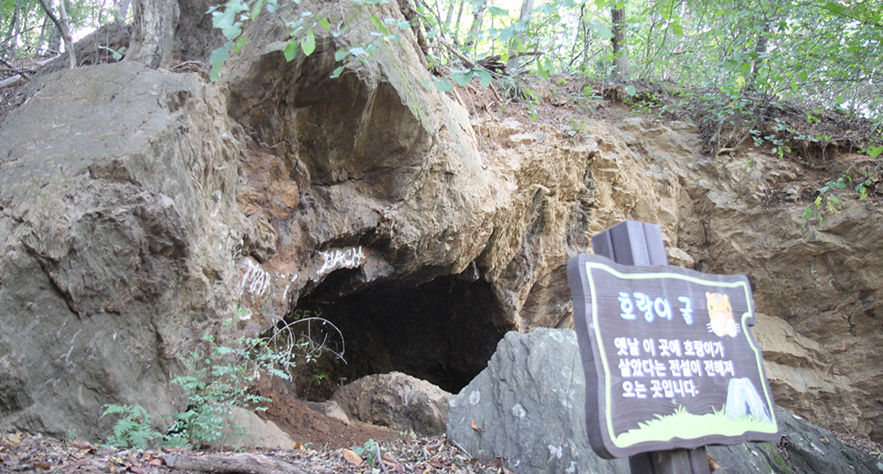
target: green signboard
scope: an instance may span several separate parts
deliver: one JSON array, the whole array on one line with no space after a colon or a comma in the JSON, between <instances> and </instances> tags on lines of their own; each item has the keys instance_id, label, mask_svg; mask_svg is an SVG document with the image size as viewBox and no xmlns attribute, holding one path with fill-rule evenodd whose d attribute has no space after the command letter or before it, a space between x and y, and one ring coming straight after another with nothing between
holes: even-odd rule
<instances>
[{"instance_id":1,"label":"green signboard","mask_svg":"<svg viewBox=\"0 0 883 474\"><path fill-rule=\"evenodd\" d=\"M696 447L713 444L735 444L747 441L779 441L771 393L765 376L761 351L748 328L756 324L750 287L746 277L705 274L682 268L665 266L646 267L619 265L602 256L582 254L568 261L568 274L574 301L574 321L580 344L587 385L587 428L591 444L598 454L606 458L623 457L644 452Z\"/></svg>"}]
</instances>

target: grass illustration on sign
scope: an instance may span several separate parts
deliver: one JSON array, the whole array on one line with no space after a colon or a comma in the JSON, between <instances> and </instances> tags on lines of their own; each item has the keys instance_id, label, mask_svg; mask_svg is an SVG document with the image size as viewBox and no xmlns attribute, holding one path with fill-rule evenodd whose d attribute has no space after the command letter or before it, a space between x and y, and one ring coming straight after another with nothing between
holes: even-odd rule
<instances>
[{"instance_id":1,"label":"grass illustration on sign","mask_svg":"<svg viewBox=\"0 0 883 474\"><path fill-rule=\"evenodd\" d=\"M640 428L631 430L618 436L614 441L617 445L628 446L651 441L663 441L675 438L694 439L714 435L739 436L747 432L753 431L775 433L778 428L768 419L752 415L747 415L738 419L734 419L725 414L723 409L710 414L696 415L688 412L681 404L671 415L656 415L657 419L639 422Z\"/></svg>"}]
</instances>

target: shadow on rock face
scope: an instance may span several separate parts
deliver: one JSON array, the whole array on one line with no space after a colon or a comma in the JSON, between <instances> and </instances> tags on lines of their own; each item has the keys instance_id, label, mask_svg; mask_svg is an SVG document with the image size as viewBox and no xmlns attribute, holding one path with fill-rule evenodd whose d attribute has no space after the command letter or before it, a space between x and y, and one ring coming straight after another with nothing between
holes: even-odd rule
<instances>
[{"instance_id":1,"label":"shadow on rock face","mask_svg":"<svg viewBox=\"0 0 883 474\"><path fill-rule=\"evenodd\" d=\"M402 198L432 144L430 134L397 90L382 77L371 79L356 71L348 70L336 79L330 77L335 64L333 50L328 50L287 62L281 51L267 53L259 58L246 75L238 76L230 84L230 114L251 131L261 144L281 155L293 166L298 159L307 167L312 185L329 186L350 181L362 193L383 201L395 201Z\"/></svg>"}]
</instances>

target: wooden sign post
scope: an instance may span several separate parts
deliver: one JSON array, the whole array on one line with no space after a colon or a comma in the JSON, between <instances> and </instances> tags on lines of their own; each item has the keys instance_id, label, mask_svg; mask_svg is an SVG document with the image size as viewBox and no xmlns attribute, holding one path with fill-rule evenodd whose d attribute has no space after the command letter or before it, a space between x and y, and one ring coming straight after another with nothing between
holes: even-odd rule
<instances>
[{"instance_id":1,"label":"wooden sign post","mask_svg":"<svg viewBox=\"0 0 883 474\"><path fill-rule=\"evenodd\" d=\"M586 411L588 436L593 449L603 458L629 457L632 474L708 474L709 468L704 446L712 444L735 444L747 441L778 441L779 437L772 396L764 373L762 355L748 328L756 324L750 287L746 277L703 274L687 269L668 266L659 226L628 220L593 237L594 255L582 254L568 260L568 275L574 301L574 322L579 341L587 388Z\"/></svg>"}]
</instances>

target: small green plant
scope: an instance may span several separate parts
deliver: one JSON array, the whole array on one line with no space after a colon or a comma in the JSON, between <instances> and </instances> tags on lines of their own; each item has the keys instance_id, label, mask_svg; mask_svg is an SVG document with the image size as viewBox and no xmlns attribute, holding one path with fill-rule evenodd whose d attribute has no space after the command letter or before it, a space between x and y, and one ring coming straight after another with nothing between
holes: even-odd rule
<instances>
[{"instance_id":1,"label":"small green plant","mask_svg":"<svg viewBox=\"0 0 883 474\"><path fill-rule=\"evenodd\" d=\"M187 396L187 409L176 414L173 432L166 440L168 445L187 445L196 447L221 438L229 423L229 416L233 408L241 408L261 410L258 404L273 401L268 398L251 393L249 389L262 373L268 373L284 379L291 379L288 370L294 366L293 346L287 351L281 351L271 348L267 339L241 336L228 345L219 343L214 336L208 334L203 337L203 347L179 359L186 369L186 374L173 379L172 383L182 388ZM224 323L226 329L232 329L233 321L232 317Z\"/></svg>"},{"instance_id":2,"label":"small green plant","mask_svg":"<svg viewBox=\"0 0 883 474\"><path fill-rule=\"evenodd\" d=\"M100 418L109 415L118 415L119 417L113 428L113 436L107 439L107 443L116 447L146 449L152 446L162 436L153 427L150 422L151 417L141 405L119 405L111 404L106 406Z\"/></svg>"},{"instance_id":3,"label":"small green plant","mask_svg":"<svg viewBox=\"0 0 883 474\"><path fill-rule=\"evenodd\" d=\"M830 191L833 189L846 189L847 183L852 181L848 174L843 174L836 180L827 182L819 191L818 195L811 205L807 207L801 218L808 220L815 217L820 226L823 222L823 209L833 213L839 213L840 200Z\"/></svg>"},{"instance_id":4,"label":"small green plant","mask_svg":"<svg viewBox=\"0 0 883 474\"><path fill-rule=\"evenodd\" d=\"M326 377L326 375L322 374L314 374L311 379L310 383L307 385L304 396L304 399L309 399L309 395L312 387L316 386L316 387L320 386Z\"/></svg>"},{"instance_id":5,"label":"small green plant","mask_svg":"<svg viewBox=\"0 0 883 474\"><path fill-rule=\"evenodd\" d=\"M373 438L365 442L362 446L351 449L359 456L365 459L367 465L371 467L375 466L375 454L378 450L379 447Z\"/></svg>"},{"instance_id":6,"label":"small green plant","mask_svg":"<svg viewBox=\"0 0 883 474\"><path fill-rule=\"evenodd\" d=\"M126 48L127 47L122 47L118 50L106 46L100 45L97 48L106 50L111 53L114 60L119 61L123 58Z\"/></svg>"},{"instance_id":7,"label":"small green plant","mask_svg":"<svg viewBox=\"0 0 883 474\"><path fill-rule=\"evenodd\" d=\"M275 327L269 336L263 338L241 336L227 343L220 343L214 335L204 335L200 347L179 358L185 369L185 374L174 378L171 382L183 389L187 406L185 410L171 415L173 423L170 433L163 437L152 428L149 415L140 405L108 405L101 416L120 415L108 443L117 446L144 448L150 447L160 439L166 447L183 446L196 448L221 438L229 428L238 428L230 425L231 413L234 408L266 410L258 405L273 400L250 392L251 388L263 373L290 380L289 372L295 365L295 357L302 357L308 362L315 360L321 352L326 351L327 337L318 343L293 331L291 326L302 323L317 323L326 328L330 327L341 340L341 350L333 353L342 359L342 334L333 324L321 318L306 318ZM236 319L241 319L251 312L237 308L235 317L227 320L222 327L228 331L232 330Z\"/></svg>"}]
</instances>

